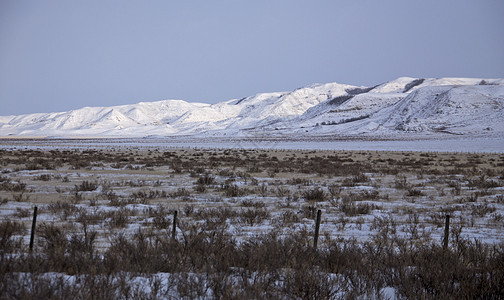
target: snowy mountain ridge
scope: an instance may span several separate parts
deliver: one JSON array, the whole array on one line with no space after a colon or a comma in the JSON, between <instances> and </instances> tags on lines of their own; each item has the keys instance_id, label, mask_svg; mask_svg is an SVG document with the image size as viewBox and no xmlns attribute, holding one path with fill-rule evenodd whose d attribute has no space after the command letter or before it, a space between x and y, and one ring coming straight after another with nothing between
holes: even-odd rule
<instances>
[{"instance_id":1,"label":"snowy mountain ridge","mask_svg":"<svg viewBox=\"0 0 504 300\"><path fill-rule=\"evenodd\" d=\"M392 137L416 134L431 136L452 135L504 135L504 79L458 78L416 78L402 77L376 86L366 87L335 83L315 84L289 92L262 93L240 99L234 99L213 104L188 102L181 100L167 100L108 107L86 107L66 112L29 114L16 116L0 116L0 137L138 137L188 135L195 136L234 136L238 137L285 136L345 136Z\"/></svg>"}]
</instances>

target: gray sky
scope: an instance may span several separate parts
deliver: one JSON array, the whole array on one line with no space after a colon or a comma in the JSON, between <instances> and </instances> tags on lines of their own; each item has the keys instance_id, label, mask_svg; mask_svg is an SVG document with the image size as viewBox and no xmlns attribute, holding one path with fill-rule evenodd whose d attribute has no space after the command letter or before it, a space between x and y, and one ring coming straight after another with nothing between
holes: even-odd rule
<instances>
[{"instance_id":1,"label":"gray sky","mask_svg":"<svg viewBox=\"0 0 504 300\"><path fill-rule=\"evenodd\" d=\"M0 0L0 115L63 111L89 106L108 106L166 99L178 99L211 103L252 95L261 92L286 91L314 83L338 82L359 85L373 85L402 76L421 77L471 77L504 78L504 0L426 0L418 1L396 0L350 0L346 1L326 0L196 0L178 1L88 0L84 1L52 0Z\"/></svg>"}]
</instances>

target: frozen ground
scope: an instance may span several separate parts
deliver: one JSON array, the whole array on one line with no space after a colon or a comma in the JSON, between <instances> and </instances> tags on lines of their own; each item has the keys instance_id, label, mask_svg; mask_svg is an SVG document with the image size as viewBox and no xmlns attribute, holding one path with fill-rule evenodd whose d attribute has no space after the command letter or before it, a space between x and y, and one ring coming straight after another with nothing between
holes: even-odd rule
<instances>
[{"instance_id":1,"label":"frozen ground","mask_svg":"<svg viewBox=\"0 0 504 300\"><path fill-rule=\"evenodd\" d=\"M408 152L404 144L421 142L362 141L318 143L286 142L262 142L265 149L245 149L258 145L252 142L248 145L219 143L220 149L214 148L214 143L194 143L188 140L177 143L155 140L84 140L74 141L62 140L24 141L3 146L2 182L14 182L3 185L1 214L3 218L18 214L38 203L43 208L56 201L70 202L77 205L76 213L82 209L105 213L115 212L126 209L136 213L127 228L133 233L138 227L134 220L145 221L145 209L158 209L159 203L171 210L218 208L229 208L236 210L251 207L257 202L273 219L280 218L282 213L289 211L296 215L309 216L308 206L321 208L324 212L324 231L334 236L367 240L374 234L371 225L376 218L392 218L404 233L412 212L417 211L429 236L439 241L443 232L435 218L449 212L463 224L470 221L471 226L464 226L463 236L476 238L488 243L497 243L504 234L504 224L500 225L503 211L503 192L502 155L472 151L448 152L447 145L439 142L438 146L446 151ZM229 233L246 236L275 229L275 222L253 220L249 227L246 222L230 223ZM344 214L338 212L339 202L347 198L373 208L365 214L346 219ZM326 196L314 202L302 198L310 189L321 189ZM197 179L206 174L212 177L212 183L202 191L198 191ZM343 143L349 149L359 151L339 150L312 151ZM93 182L95 187L88 191L76 192L78 185ZM314 220L300 218L297 226L312 228ZM112 164L98 154L126 158ZM374 152L374 150L391 149L390 143L397 143L398 147L395 152ZM40 220L52 221L56 215L43 213ZM27 186L19 193L14 190L16 182ZM60 165L64 156L70 157L73 161ZM227 187L237 188L237 193L228 193ZM337 171L344 166L354 171ZM477 212L479 204L483 205L483 213ZM490 186L477 189L476 184L484 186L488 182ZM119 199L110 200L110 192ZM377 148L364 148L372 144ZM100 157L97 161L92 161L94 156ZM9 165L10 159L17 164Z\"/></svg>"},{"instance_id":2,"label":"frozen ground","mask_svg":"<svg viewBox=\"0 0 504 300\"><path fill-rule=\"evenodd\" d=\"M477 152L500 153L504 152L504 137L455 137L439 139L424 136L417 139L401 139L392 140L361 138L363 139L351 138L346 139L342 138L318 137L300 139L268 138L251 137L247 138L189 138L179 137L157 138L125 139L0 139L0 148L7 149L37 149L85 148L96 149L130 147L167 149L172 148L207 148L258 149L323 150L357 150L380 151L412 151L435 152L462 152L466 153Z\"/></svg>"},{"instance_id":3,"label":"frozen ground","mask_svg":"<svg viewBox=\"0 0 504 300\"><path fill-rule=\"evenodd\" d=\"M34 205L39 208L38 225L35 248L41 257L61 255L62 261L91 256L88 264L103 264L107 257L130 254L120 262L125 266L110 279L97 276L107 288L129 286L148 293L159 283L165 295L160 298L195 297L215 297L218 290L212 283L226 283L242 292L260 275L259 283L279 292L287 286L292 271L313 272L310 265L317 264L326 271L311 274L318 284L320 277L328 281L332 295L367 297L409 295L402 285L405 280L380 279L360 272L377 266L359 257L354 274L314 261L299 269L295 251L285 252L289 262L268 274L273 262L266 262L262 267L247 269L252 262L226 261L224 270L220 265L198 263L197 259L211 260L221 254L220 246L230 248L240 255L251 247L257 247L272 234L282 239L295 238L296 246L309 255L314 233L316 211L322 211L319 246L320 255L336 255L341 244L385 264L384 252L395 254L405 250L412 258L442 244L446 214L451 216L449 245L454 257L462 257L466 248L500 249L504 235L504 156L499 139L470 139L381 141L359 140L344 141L308 140L177 139L83 139L0 140L1 169L0 182L0 219L3 225L15 222L23 224L25 230L18 230L9 242L9 257L23 257L27 250L31 217ZM80 294L88 290L88 270L78 272L64 264L51 266L37 274L8 272L9 285L36 286L48 278L63 280L65 289L77 289ZM149 272L142 268L149 262L136 263L139 252L154 253L147 261L159 258L159 244L167 243L171 248L164 254L168 259L178 252L174 267L149 266ZM412 260L402 265L396 276L421 269L425 263ZM178 211L178 224L174 243L170 238L174 211ZM76 244L89 251L83 254L71 247ZM96 234L90 244L80 245L92 234ZM472 272L473 266L460 258L462 264ZM259 260L270 255L268 247L265 253L253 260ZM395 272L399 268L391 263L387 272ZM208 255L214 245L220 245L214 254ZM23 259L7 266L23 265ZM355 285L355 281L367 281L363 286ZM59 287L58 281L46 284ZM286 299L293 295L283 291Z\"/></svg>"}]
</instances>

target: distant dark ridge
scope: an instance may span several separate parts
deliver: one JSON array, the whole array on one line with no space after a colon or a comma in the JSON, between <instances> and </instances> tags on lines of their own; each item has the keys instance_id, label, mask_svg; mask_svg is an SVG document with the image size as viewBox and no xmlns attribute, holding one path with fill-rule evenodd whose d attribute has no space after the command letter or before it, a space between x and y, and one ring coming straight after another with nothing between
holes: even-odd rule
<instances>
[{"instance_id":1,"label":"distant dark ridge","mask_svg":"<svg viewBox=\"0 0 504 300\"><path fill-rule=\"evenodd\" d=\"M366 93L370 91L379 86L380 85L374 85L376 86L361 88L357 88L345 89L346 92L350 95L356 95Z\"/></svg>"},{"instance_id":2,"label":"distant dark ridge","mask_svg":"<svg viewBox=\"0 0 504 300\"><path fill-rule=\"evenodd\" d=\"M343 95L334 98L329 101L329 104L332 105L340 105L349 100L354 97L352 96L354 95Z\"/></svg>"},{"instance_id":3,"label":"distant dark ridge","mask_svg":"<svg viewBox=\"0 0 504 300\"><path fill-rule=\"evenodd\" d=\"M423 78L418 79L414 80L406 85L403 91L403 93L405 93L407 92L416 86L417 86L423 83L426 80Z\"/></svg>"},{"instance_id":4,"label":"distant dark ridge","mask_svg":"<svg viewBox=\"0 0 504 300\"><path fill-rule=\"evenodd\" d=\"M479 85L499 85L498 83L494 82L489 82L485 80L481 80L479 83Z\"/></svg>"},{"instance_id":5,"label":"distant dark ridge","mask_svg":"<svg viewBox=\"0 0 504 300\"><path fill-rule=\"evenodd\" d=\"M246 99L248 97L245 97L240 99L234 104L237 105Z\"/></svg>"}]
</instances>

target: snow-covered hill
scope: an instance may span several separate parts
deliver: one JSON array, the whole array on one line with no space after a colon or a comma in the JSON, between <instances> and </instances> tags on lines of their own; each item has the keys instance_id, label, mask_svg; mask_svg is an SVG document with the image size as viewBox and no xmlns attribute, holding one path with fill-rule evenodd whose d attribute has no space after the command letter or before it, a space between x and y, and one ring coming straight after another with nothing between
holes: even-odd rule
<instances>
[{"instance_id":1,"label":"snow-covered hill","mask_svg":"<svg viewBox=\"0 0 504 300\"><path fill-rule=\"evenodd\" d=\"M235 99L214 104L191 103L180 100L168 100L110 107L87 107L67 112L30 114L17 116L0 116L0 136L23 136L46 137L50 136L73 137L134 137L188 135L201 136L266 136L366 136L395 137L414 134L437 136L450 134L478 136L491 135L504 135L504 79L456 78L427 79L402 77L376 86L363 87L334 83L312 85L289 92L265 93L240 99Z\"/></svg>"}]
</instances>

